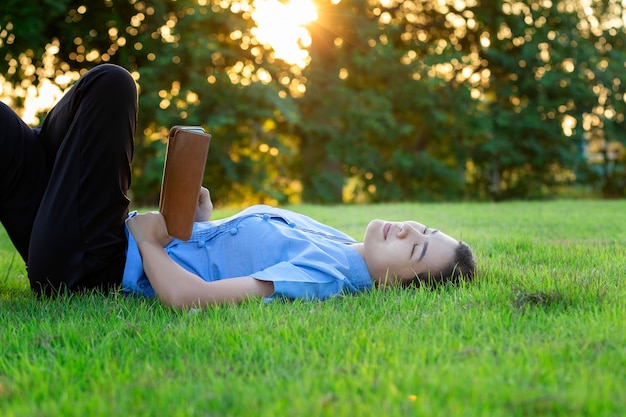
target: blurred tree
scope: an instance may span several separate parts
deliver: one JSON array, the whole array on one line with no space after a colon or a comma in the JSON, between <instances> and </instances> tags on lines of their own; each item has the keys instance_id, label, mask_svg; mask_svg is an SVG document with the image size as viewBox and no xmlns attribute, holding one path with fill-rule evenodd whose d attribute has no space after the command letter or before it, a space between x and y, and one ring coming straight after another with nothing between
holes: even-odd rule
<instances>
[{"instance_id":1,"label":"blurred tree","mask_svg":"<svg viewBox=\"0 0 626 417\"><path fill-rule=\"evenodd\" d=\"M42 8L39 1L9 1L0 7L5 12L0 35L5 76L12 83L36 85L45 79L59 80L58 75L71 74L64 81L64 89L82 73L95 65L106 62L122 65L133 73L140 87L140 113L133 168L135 177L132 189L136 204L155 204L158 199L167 130L174 124L197 124L203 126L215 136L206 175L215 196L222 196L224 201L235 202L251 198L273 202L286 201L293 197L293 184L286 182L288 163L268 168L275 159L284 159L294 152L288 134L281 133L287 123L293 123L298 113L289 105L288 94L278 95L287 88L276 80L290 69L284 62L274 60L250 33L254 23L250 17L250 6L238 1L194 0L117 1L107 0L86 5L81 1L44 2L50 13L34 13ZM275 183L288 184L281 195L276 193Z\"/></svg>"},{"instance_id":2,"label":"blurred tree","mask_svg":"<svg viewBox=\"0 0 626 417\"><path fill-rule=\"evenodd\" d=\"M223 10L227 3L214 1L211 5L196 7L191 3L184 5L178 2L177 8L166 15L165 27L169 28L156 63L139 69L142 91L140 104L148 146L157 149L154 157L163 160L164 143L154 140L165 138L167 127L177 124L194 124L203 126L214 136L207 166L205 183L212 189L215 198L231 204L250 200L272 202L284 202L289 200L289 189L281 196L275 192L277 182L281 183L286 175L283 171L289 167L287 163L271 166L274 159L283 159L292 152L288 145L283 146L278 138L287 122L292 122L297 115L289 106L288 99L279 97L279 93L285 89L276 80L285 67L283 62L265 58L264 49L250 33L253 23L248 9L237 7L238 2L230 2L230 9ZM152 190L151 195L158 196L159 177L154 177L145 185Z\"/></svg>"},{"instance_id":3,"label":"blurred tree","mask_svg":"<svg viewBox=\"0 0 626 417\"><path fill-rule=\"evenodd\" d=\"M424 7L416 2L374 2L352 0L339 2L318 2L319 18L312 26L311 64L303 71L307 79L307 92L298 102L302 119L296 130L302 143L301 173L305 200L320 202L337 202L342 200L377 201L458 198L463 188L463 168L469 153L465 144L468 132L462 127L473 106L467 88L431 71L432 67L452 59L456 53L453 48L432 51L440 38L419 41L416 36L416 28L409 23L419 16ZM350 185L350 195L341 196L347 181ZM440 37L449 35L444 27L438 27ZM459 114L457 107L469 110ZM453 78L452 71L445 76Z\"/></svg>"},{"instance_id":4,"label":"blurred tree","mask_svg":"<svg viewBox=\"0 0 626 417\"><path fill-rule=\"evenodd\" d=\"M591 167L592 173L587 178L600 189L603 195L610 198L626 196L626 84L624 83L626 70L626 4L616 1L605 0L592 2L582 15L579 24L580 29L593 44L593 49L585 70L586 79L581 84L593 93L592 109L584 114L580 121L578 132L584 137L584 147L588 161L592 162Z\"/></svg>"},{"instance_id":5,"label":"blurred tree","mask_svg":"<svg viewBox=\"0 0 626 417\"><path fill-rule=\"evenodd\" d=\"M482 140L473 156L475 167L473 180L479 193L498 199L543 197L555 187L572 181L580 167L586 164L582 150L586 135L590 130L590 120L598 117L598 103L620 101L623 109L623 88L620 84L618 73L624 70L622 64L612 65L613 70L608 72L608 53L622 63L626 60L623 47L623 26L621 37L609 36L598 22L608 17L606 13L594 14L581 3L535 0L528 2L482 1L471 8L477 23L474 35L482 42L479 50L481 66L489 72L489 78L481 86L486 119L489 123L489 135Z\"/></svg>"},{"instance_id":6,"label":"blurred tree","mask_svg":"<svg viewBox=\"0 0 626 417\"><path fill-rule=\"evenodd\" d=\"M13 104L20 107L28 89L50 79L63 90L92 66L108 61L129 68L140 87L140 113L134 168L133 194L136 204L157 203L167 131L174 124L200 124L214 135L205 181L219 203L267 202L280 203L304 201L330 203L345 201L436 200L463 198L499 199L541 197L575 180L600 187L607 196L624 195L626 180L623 155L625 102L623 77L626 58L623 4L617 0L578 1L408 0L317 0L319 20L311 24L310 62L305 69L275 58L275 54L254 35L253 2L236 0L109 0L85 3L78 0L5 0L0 6L0 60L3 76L13 87ZM601 168L595 171L587 162L590 153L594 154Z\"/></svg>"}]
</instances>

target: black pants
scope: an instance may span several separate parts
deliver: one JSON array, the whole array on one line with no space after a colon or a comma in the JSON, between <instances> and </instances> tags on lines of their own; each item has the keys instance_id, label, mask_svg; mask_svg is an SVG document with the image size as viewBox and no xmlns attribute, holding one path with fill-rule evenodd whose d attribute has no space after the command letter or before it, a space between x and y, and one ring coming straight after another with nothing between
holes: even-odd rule
<instances>
[{"instance_id":1,"label":"black pants","mask_svg":"<svg viewBox=\"0 0 626 417\"><path fill-rule=\"evenodd\" d=\"M131 179L130 165L133 153L133 142L137 117L137 90L131 75L123 68L108 64L94 67L79 80L51 111L40 128L31 129L7 106L0 102L0 219L15 247L26 263L31 287L37 294L55 295L59 290L108 289L120 285L125 261L126 240L124 226L129 204L127 195Z\"/></svg>"}]
</instances>

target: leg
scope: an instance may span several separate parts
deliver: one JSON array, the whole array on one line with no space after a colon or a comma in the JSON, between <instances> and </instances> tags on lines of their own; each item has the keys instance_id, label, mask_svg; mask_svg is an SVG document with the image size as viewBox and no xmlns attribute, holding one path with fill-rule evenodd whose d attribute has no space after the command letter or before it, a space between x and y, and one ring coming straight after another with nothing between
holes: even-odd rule
<instances>
[{"instance_id":1,"label":"leg","mask_svg":"<svg viewBox=\"0 0 626 417\"><path fill-rule=\"evenodd\" d=\"M26 263L28 259L28 249L33 223L48 181L49 171L49 166L45 151L38 138L37 133L23 122L15 112L0 102L0 221L5 228L12 242Z\"/></svg>"},{"instance_id":2,"label":"leg","mask_svg":"<svg viewBox=\"0 0 626 417\"><path fill-rule=\"evenodd\" d=\"M126 240L124 226L129 202L127 195L131 178L130 165L132 158L137 109L137 94L134 81L128 72L120 67L105 64L94 68L79 80L48 115L38 135L52 167L48 183L33 224L28 253L28 270L32 289L38 293L53 294L61 289L76 290L95 288L106 289L120 284L125 261Z\"/></svg>"}]
</instances>

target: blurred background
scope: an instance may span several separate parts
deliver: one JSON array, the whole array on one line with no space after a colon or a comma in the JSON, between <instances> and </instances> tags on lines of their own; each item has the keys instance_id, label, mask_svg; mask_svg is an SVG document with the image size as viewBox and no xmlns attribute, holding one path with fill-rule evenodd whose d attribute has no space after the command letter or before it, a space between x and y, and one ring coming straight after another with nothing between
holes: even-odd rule
<instances>
[{"instance_id":1,"label":"blurred background","mask_svg":"<svg viewBox=\"0 0 626 417\"><path fill-rule=\"evenodd\" d=\"M101 63L116 63L131 71L139 87L139 117L133 173L132 197L135 205L157 205L168 129L175 124L201 125L213 136L205 179L216 205L281 204L313 203L324 204L405 201L439 201L568 198L620 198L626 195L626 127L624 118L626 103L626 0L290 0L3 0L0 6L0 99L15 109L32 127L40 124L51 107L83 72Z\"/></svg>"}]
</instances>

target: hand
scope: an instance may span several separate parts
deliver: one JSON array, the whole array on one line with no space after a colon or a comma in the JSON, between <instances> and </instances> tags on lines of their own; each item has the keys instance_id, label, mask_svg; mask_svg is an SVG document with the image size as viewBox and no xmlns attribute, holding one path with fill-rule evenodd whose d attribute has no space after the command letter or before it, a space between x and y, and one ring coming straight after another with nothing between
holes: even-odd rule
<instances>
[{"instance_id":1,"label":"hand","mask_svg":"<svg viewBox=\"0 0 626 417\"><path fill-rule=\"evenodd\" d=\"M210 194L208 189L204 187L201 187L197 204L194 217L194 221L197 222L209 221L211 217L213 209L213 205L211 199Z\"/></svg>"},{"instance_id":2,"label":"hand","mask_svg":"<svg viewBox=\"0 0 626 417\"><path fill-rule=\"evenodd\" d=\"M143 242L151 242L156 243L163 247L167 246L172 239L168 234L166 224L162 214L156 211L139 214L127 220L127 224L130 231L138 245Z\"/></svg>"}]
</instances>

